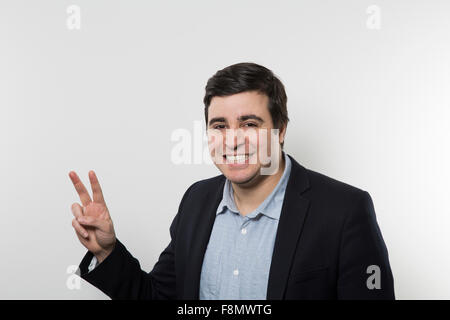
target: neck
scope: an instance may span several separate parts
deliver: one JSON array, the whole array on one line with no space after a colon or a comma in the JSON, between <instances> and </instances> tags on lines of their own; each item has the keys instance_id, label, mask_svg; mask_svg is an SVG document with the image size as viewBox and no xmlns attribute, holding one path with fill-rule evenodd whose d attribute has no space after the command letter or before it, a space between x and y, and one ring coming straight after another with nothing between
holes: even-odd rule
<instances>
[{"instance_id":1,"label":"neck","mask_svg":"<svg viewBox=\"0 0 450 320\"><path fill-rule=\"evenodd\" d=\"M234 198L236 205L242 215L246 215L256 209L267 197L275 188L282 176L286 165L282 152L280 152L280 157L279 161L280 165L277 172L272 175L260 175L253 181L247 184L238 184L232 183Z\"/></svg>"}]
</instances>

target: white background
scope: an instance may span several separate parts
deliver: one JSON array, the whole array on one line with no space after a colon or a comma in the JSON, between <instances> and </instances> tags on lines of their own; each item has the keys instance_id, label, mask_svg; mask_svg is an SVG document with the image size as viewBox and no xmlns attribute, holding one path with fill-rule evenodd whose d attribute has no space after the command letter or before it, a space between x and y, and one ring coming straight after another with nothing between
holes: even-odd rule
<instances>
[{"instance_id":1,"label":"white background","mask_svg":"<svg viewBox=\"0 0 450 320\"><path fill-rule=\"evenodd\" d=\"M169 240L168 229L184 192L193 182L219 174L218 168L206 164L176 165L171 162L171 151L175 144L170 138L173 131L182 128L193 131L194 121L203 121L203 95L206 82L216 71L233 63L251 61L269 67L285 84L288 96L289 122L284 150L304 166L368 191L373 198L379 224L389 251L397 299L450 299L449 165L450 111L450 1L213 1L8 1L0 0L0 198L0 299L106 299L106 295L82 280L79 291L67 288L67 268L80 262L86 251L78 241L71 225L71 204L79 200L68 176L69 170L75 170L88 185L88 170L94 169L99 177L118 237L139 260L143 269L149 272ZM81 8L81 30L68 30L66 23L68 6L73 4ZM377 5L381 11L381 30L371 30L366 25L369 5Z\"/></svg>"}]
</instances>

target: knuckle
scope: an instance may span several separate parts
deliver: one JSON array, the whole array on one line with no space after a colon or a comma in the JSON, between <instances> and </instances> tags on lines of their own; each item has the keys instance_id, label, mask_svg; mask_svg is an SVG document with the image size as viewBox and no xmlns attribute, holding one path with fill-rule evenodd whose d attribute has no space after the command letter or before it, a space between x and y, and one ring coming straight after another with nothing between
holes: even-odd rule
<instances>
[{"instance_id":1,"label":"knuckle","mask_svg":"<svg viewBox=\"0 0 450 320\"><path fill-rule=\"evenodd\" d=\"M77 226L76 219L74 218L72 221L72 225L75 229Z\"/></svg>"}]
</instances>

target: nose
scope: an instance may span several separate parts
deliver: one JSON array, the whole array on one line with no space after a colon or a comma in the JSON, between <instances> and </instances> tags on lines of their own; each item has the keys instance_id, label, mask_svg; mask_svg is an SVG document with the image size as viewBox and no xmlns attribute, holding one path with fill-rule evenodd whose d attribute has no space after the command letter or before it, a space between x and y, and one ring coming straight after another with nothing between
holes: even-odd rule
<instances>
[{"instance_id":1,"label":"nose","mask_svg":"<svg viewBox=\"0 0 450 320\"><path fill-rule=\"evenodd\" d=\"M246 141L244 133L242 129L227 129L226 131L225 144L227 151L232 152L234 152L242 148L245 148Z\"/></svg>"}]
</instances>

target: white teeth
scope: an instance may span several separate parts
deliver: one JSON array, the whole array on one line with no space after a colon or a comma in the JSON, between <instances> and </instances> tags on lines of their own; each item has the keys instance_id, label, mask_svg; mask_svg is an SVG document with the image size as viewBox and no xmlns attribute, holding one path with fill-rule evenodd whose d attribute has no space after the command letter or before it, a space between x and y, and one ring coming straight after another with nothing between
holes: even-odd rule
<instances>
[{"instance_id":1,"label":"white teeth","mask_svg":"<svg viewBox=\"0 0 450 320\"><path fill-rule=\"evenodd\" d=\"M234 162L235 161L243 161L248 160L249 156L247 155L238 155L234 156L228 155L226 156L227 160Z\"/></svg>"}]
</instances>

